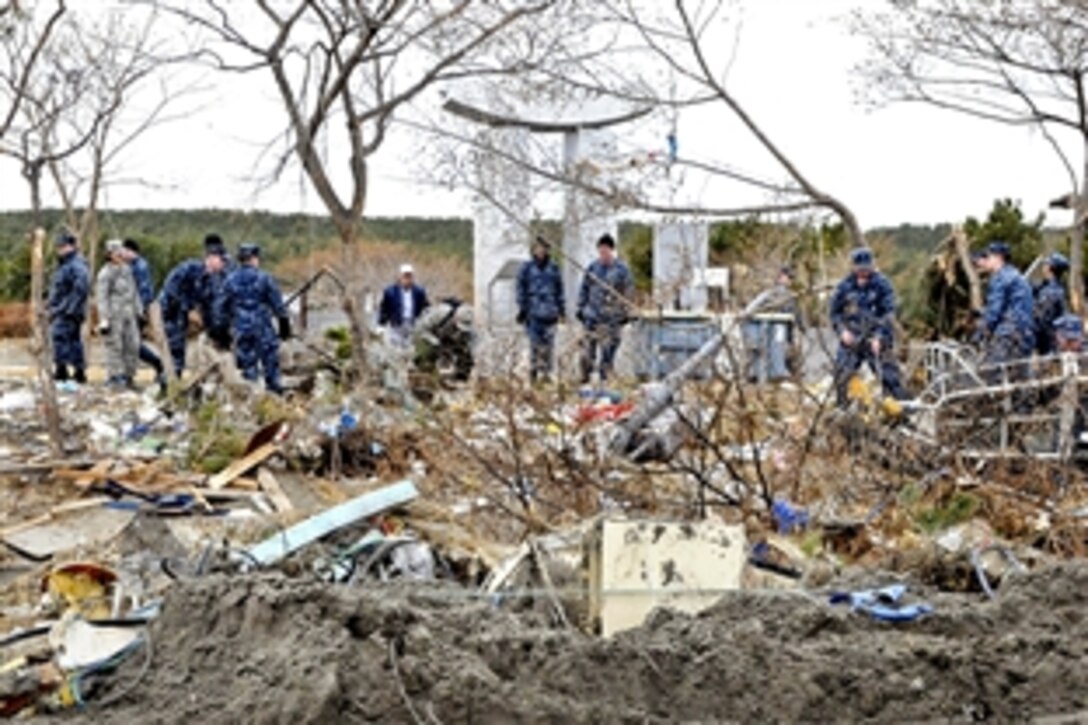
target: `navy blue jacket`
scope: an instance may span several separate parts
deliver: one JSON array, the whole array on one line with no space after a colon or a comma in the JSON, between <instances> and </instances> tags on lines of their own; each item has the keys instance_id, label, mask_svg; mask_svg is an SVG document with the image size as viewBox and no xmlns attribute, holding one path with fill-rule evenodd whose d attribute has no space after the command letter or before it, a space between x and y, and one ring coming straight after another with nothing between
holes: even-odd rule
<instances>
[{"instance_id":1,"label":"navy blue jacket","mask_svg":"<svg viewBox=\"0 0 1088 725\"><path fill-rule=\"evenodd\" d=\"M86 317L86 307L90 286L89 269L83 256L76 251L59 259L58 265L51 278L48 302L48 308L51 319L69 318L81 321Z\"/></svg>"},{"instance_id":2,"label":"navy blue jacket","mask_svg":"<svg viewBox=\"0 0 1088 725\"><path fill-rule=\"evenodd\" d=\"M840 282L835 291L830 304L830 320L836 333L841 333L845 329L850 331L855 337L872 339L875 335L885 343L890 343L893 337L893 325L896 309L895 293L891 284L885 276L874 269L866 285L860 284L856 275L852 272Z\"/></svg>"},{"instance_id":3,"label":"navy blue jacket","mask_svg":"<svg viewBox=\"0 0 1088 725\"><path fill-rule=\"evenodd\" d=\"M402 287L398 284L392 284L384 290L379 309L379 325L387 325L398 328L404 324L412 324L430 304L425 289L421 286L413 284L411 288L412 300L412 319L404 320L403 298Z\"/></svg>"},{"instance_id":4,"label":"navy blue jacket","mask_svg":"<svg viewBox=\"0 0 1088 725\"><path fill-rule=\"evenodd\" d=\"M154 289L151 270L149 264L145 258L141 256L137 256L131 263L131 267L137 288L142 307L146 310L154 298Z\"/></svg>"},{"instance_id":5,"label":"navy blue jacket","mask_svg":"<svg viewBox=\"0 0 1088 725\"><path fill-rule=\"evenodd\" d=\"M611 264L606 266L596 259L587 269L580 288L577 311L580 319L590 325L599 322L605 324L618 324L626 321L628 314L626 300L630 295L633 288L633 278L627 264L616 258Z\"/></svg>"},{"instance_id":6,"label":"navy blue jacket","mask_svg":"<svg viewBox=\"0 0 1088 725\"><path fill-rule=\"evenodd\" d=\"M238 266L226 279L222 286L222 291L216 302L215 320L224 325L231 325L236 338L256 337L265 338L276 335L271 319L287 318L288 314L277 284L268 273L256 267L242 264Z\"/></svg>"},{"instance_id":7,"label":"navy blue jacket","mask_svg":"<svg viewBox=\"0 0 1088 725\"><path fill-rule=\"evenodd\" d=\"M562 275L557 264L548 257L542 264L535 259L524 263L519 271L516 285L518 311L528 321L554 325L565 312L565 299Z\"/></svg>"},{"instance_id":8,"label":"navy blue jacket","mask_svg":"<svg viewBox=\"0 0 1088 725\"><path fill-rule=\"evenodd\" d=\"M1060 317L1066 314L1066 302L1065 289L1057 279L1048 279L1038 285L1034 292L1034 319L1037 351L1044 355L1053 353L1057 350L1054 322Z\"/></svg>"},{"instance_id":9,"label":"navy blue jacket","mask_svg":"<svg viewBox=\"0 0 1088 725\"><path fill-rule=\"evenodd\" d=\"M163 317L169 319L187 316L192 309L200 309L205 325L210 327L212 318L212 299L208 280L210 276L206 272L204 262L199 259L190 259L179 264L171 270L165 281L159 297Z\"/></svg>"},{"instance_id":10,"label":"navy blue jacket","mask_svg":"<svg viewBox=\"0 0 1088 725\"><path fill-rule=\"evenodd\" d=\"M1024 354L1029 354L1034 347L1034 302L1031 287L1021 274L1011 265L1007 264L991 276L988 285L986 302L982 317L984 332L995 337L1015 340Z\"/></svg>"}]
</instances>

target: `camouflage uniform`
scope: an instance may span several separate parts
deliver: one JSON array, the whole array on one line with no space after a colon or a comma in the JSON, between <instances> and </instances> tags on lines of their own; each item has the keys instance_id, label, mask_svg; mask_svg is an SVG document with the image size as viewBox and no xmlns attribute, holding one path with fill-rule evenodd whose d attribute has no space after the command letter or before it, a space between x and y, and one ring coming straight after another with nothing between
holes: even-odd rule
<instances>
[{"instance_id":1,"label":"camouflage uniform","mask_svg":"<svg viewBox=\"0 0 1088 725\"><path fill-rule=\"evenodd\" d=\"M273 325L273 318L278 318L282 330L288 315L280 291L271 276L254 266L241 265L226 279L214 319L230 325L233 332L237 365L247 380L256 381L259 376L258 366L263 370L266 387L270 392L282 393L278 356L280 339Z\"/></svg>"},{"instance_id":2,"label":"camouflage uniform","mask_svg":"<svg viewBox=\"0 0 1088 725\"><path fill-rule=\"evenodd\" d=\"M63 380L68 378L67 366L72 365L77 379L82 379L86 365L81 333L81 328L86 316L86 307L90 284L88 267L83 256L76 251L61 258L51 280L48 304L50 319L50 331L58 379Z\"/></svg>"},{"instance_id":3,"label":"camouflage uniform","mask_svg":"<svg viewBox=\"0 0 1088 725\"><path fill-rule=\"evenodd\" d=\"M598 361L598 346L600 351L599 371L603 381L611 374L616 354L621 340L622 326L627 323L628 315L626 299L633 289L633 278L627 265L618 258L607 266L597 259L587 268L579 293L577 316L587 332L583 340L582 371L583 382L588 382Z\"/></svg>"},{"instance_id":4,"label":"camouflage uniform","mask_svg":"<svg viewBox=\"0 0 1088 725\"><path fill-rule=\"evenodd\" d=\"M170 272L165 281L159 299L165 335L176 373L180 377L185 365L186 339L189 313L194 309L198 309L206 327L211 327L210 321L214 319L213 310L213 295L209 280L216 275L207 274L203 260L191 259L178 265Z\"/></svg>"},{"instance_id":5,"label":"camouflage uniform","mask_svg":"<svg viewBox=\"0 0 1088 725\"><path fill-rule=\"evenodd\" d=\"M143 310L136 281L131 268L128 264L106 263L97 275L96 292L100 323L108 326L107 346L107 368L110 381L131 384L135 376L140 346L139 320Z\"/></svg>"},{"instance_id":6,"label":"camouflage uniform","mask_svg":"<svg viewBox=\"0 0 1088 725\"><path fill-rule=\"evenodd\" d=\"M557 264L548 257L542 261L535 259L525 262L519 271L517 279L517 294L518 318L524 325L530 341L530 377L533 381L540 375L549 375L553 368L556 325L565 312L565 300L562 276Z\"/></svg>"},{"instance_id":7,"label":"camouflage uniform","mask_svg":"<svg viewBox=\"0 0 1088 725\"><path fill-rule=\"evenodd\" d=\"M143 321L146 322L150 306L154 300L154 287L150 265L144 257L138 255L130 264L142 307ZM163 364L158 354L141 340L138 356L139 360L151 366L159 377L163 375Z\"/></svg>"},{"instance_id":8,"label":"camouflage uniform","mask_svg":"<svg viewBox=\"0 0 1088 725\"><path fill-rule=\"evenodd\" d=\"M1034 319L1036 350L1041 355L1049 355L1057 351L1055 322L1067 312L1065 290L1059 279L1050 278L1044 281L1038 285L1034 291Z\"/></svg>"},{"instance_id":9,"label":"camouflage uniform","mask_svg":"<svg viewBox=\"0 0 1088 725\"><path fill-rule=\"evenodd\" d=\"M1012 265L1006 264L993 274L988 284L986 304L980 322L980 335L985 343L984 364L1005 363L1029 357L1035 345L1034 332L1034 316L1032 291L1027 281Z\"/></svg>"},{"instance_id":10,"label":"camouflage uniform","mask_svg":"<svg viewBox=\"0 0 1088 725\"><path fill-rule=\"evenodd\" d=\"M838 284L831 301L830 319L835 332L841 336L836 358L834 379L838 404L845 405L847 399L846 390L849 380L862 364L867 364L880 381L884 390L895 399L906 399L908 395L902 384L899 367L892 350L894 337L892 325L896 309L894 290L886 277L874 269L866 284L860 284L857 274L852 272ZM848 330L856 340L849 347L840 341L843 330ZM880 354L875 356L872 349L872 340L879 340Z\"/></svg>"}]
</instances>

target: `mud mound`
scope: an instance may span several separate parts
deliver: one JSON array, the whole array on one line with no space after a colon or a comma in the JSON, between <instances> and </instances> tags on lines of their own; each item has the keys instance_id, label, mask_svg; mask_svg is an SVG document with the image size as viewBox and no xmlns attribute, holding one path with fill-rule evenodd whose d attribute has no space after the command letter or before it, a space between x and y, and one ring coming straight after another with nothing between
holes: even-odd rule
<instances>
[{"instance_id":1,"label":"mud mound","mask_svg":"<svg viewBox=\"0 0 1088 725\"><path fill-rule=\"evenodd\" d=\"M96 722L271 722L310 723L358 720L397 722L435 718L444 722L658 722L692 720L906 720L995 717L1005 721L1083 710L1088 703L1088 566L1069 565L1014 578L992 604L973 598L936 597L937 613L911 624L884 624L798 593L737 592L696 618L660 611L644 627L605 641L553 629L533 614L513 615L468 598L456 588L358 590L269 577L211 578L173 588L152 634L154 653L151 668L133 693L107 711L93 713ZM118 675L118 685L134 677L139 657Z\"/></svg>"}]
</instances>

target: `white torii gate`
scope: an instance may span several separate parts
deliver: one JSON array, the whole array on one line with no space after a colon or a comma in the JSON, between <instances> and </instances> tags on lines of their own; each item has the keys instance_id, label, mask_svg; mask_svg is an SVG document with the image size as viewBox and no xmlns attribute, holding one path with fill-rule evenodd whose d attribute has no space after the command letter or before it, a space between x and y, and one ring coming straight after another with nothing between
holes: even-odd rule
<instances>
[{"instance_id":1,"label":"white torii gate","mask_svg":"<svg viewBox=\"0 0 1088 725\"><path fill-rule=\"evenodd\" d=\"M615 156L617 139L610 128L644 116L652 109L621 106L611 98L572 101L568 107L524 105L515 109L507 100L502 110L492 110L479 103L453 99L445 102L444 110L483 126L484 143L499 153L480 153L477 157L478 191L474 214L474 288L477 325L504 327L513 325L516 313L511 273L519 262L528 259L532 199L529 169L507 157L524 158L532 134L563 134L564 171L574 181L584 172L583 163L586 159ZM568 318L573 319L582 269L594 259L597 239L604 233L617 234L616 213L604 200L571 184L565 190L564 220L561 263L567 300Z\"/></svg>"}]
</instances>

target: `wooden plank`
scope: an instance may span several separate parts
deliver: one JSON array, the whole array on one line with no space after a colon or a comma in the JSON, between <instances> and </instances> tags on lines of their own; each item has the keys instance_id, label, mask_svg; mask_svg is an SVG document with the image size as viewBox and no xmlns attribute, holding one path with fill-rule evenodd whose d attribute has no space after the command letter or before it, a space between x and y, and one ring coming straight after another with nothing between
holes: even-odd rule
<instances>
[{"instance_id":1,"label":"wooden plank","mask_svg":"<svg viewBox=\"0 0 1088 725\"><path fill-rule=\"evenodd\" d=\"M72 481L76 487L83 489L90 487L95 481L108 474L114 463L113 459L106 459L95 464L92 468L87 471L80 472L80 475ZM57 472L58 477L62 477L60 471Z\"/></svg>"},{"instance_id":2,"label":"wooden plank","mask_svg":"<svg viewBox=\"0 0 1088 725\"><path fill-rule=\"evenodd\" d=\"M237 478L242 476L250 470L270 457L278 451L278 447L274 444L270 443L262 446L242 458L235 461L222 471L210 477L205 485L210 489L217 490L225 487Z\"/></svg>"},{"instance_id":3,"label":"wooden plank","mask_svg":"<svg viewBox=\"0 0 1088 725\"><path fill-rule=\"evenodd\" d=\"M249 549L249 555L259 566L266 566L281 560L297 550L336 530L400 505L410 502L419 495L413 481L405 480L400 482L357 497L319 513L279 532Z\"/></svg>"},{"instance_id":4,"label":"wooden plank","mask_svg":"<svg viewBox=\"0 0 1088 725\"><path fill-rule=\"evenodd\" d=\"M257 479L261 489L268 497L277 513L287 513L295 509L292 502L285 492L273 473L264 467L257 468Z\"/></svg>"},{"instance_id":5,"label":"wooden plank","mask_svg":"<svg viewBox=\"0 0 1088 725\"><path fill-rule=\"evenodd\" d=\"M260 485L257 479L252 477L239 477L235 479L230 483L230 487L233 488L256 492L260 490Z\"/></svg>"},{"instance_id":6,"label":"wooden plank","mask_svg":"<svg viewBox=\"0 0 1088 725\"><path fill-rule=\"evenodd\" d=\"M0 539L27 529L50 522L56 517L70 512L98 506L111 501L109 497L102 496L70 502L53 507L49 512L28 520L0 529Z\"/></svg>"},{"instance_id":7,"label":"wooden plank","mask_svg":"<svg viewBox=\"0 0 1088 725\"><path fill-rule=\"evenodd\" d=\"M43 473L59 469L75 469L89 467L98 461L83 459L53 459L50 460L0 464L0 475L14 475L32 473Z\"/></svg>"}]
</instances>

